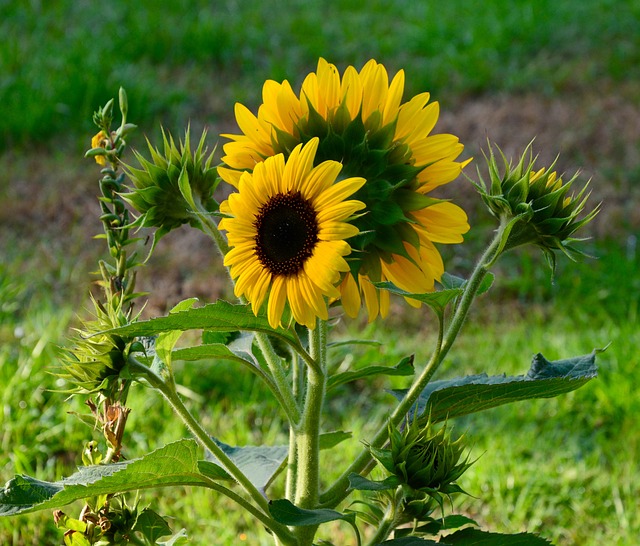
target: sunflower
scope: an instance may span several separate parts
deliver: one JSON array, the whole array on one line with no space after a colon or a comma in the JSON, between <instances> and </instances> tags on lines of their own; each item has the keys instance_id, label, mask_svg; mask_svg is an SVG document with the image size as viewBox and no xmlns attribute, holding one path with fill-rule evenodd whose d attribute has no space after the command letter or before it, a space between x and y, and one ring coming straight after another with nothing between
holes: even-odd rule
<instances>
[{"instance_id":1,"label":"sunflower","mask_svg":"<svg viewBox=\"0 0 640 546\"><path fill-rule=\"evenodd\" d=\"M251 303L253 312L257 315L268 296L267 315L270 324L274 329L280 325L286 303L295 321L313 329L317 317L328 320L327 298L338 298L340 294L337 288L342 273L350 269L344 257L352 251L346 240L358 235L358 228L345 221L366 205L358 200L346 200L365 183L365 179L352 177L335 182L343 167L339 162L327 160L313 167L320 139L314 138L304 145L300 144L294 148L286 161L284 154L272 155L256 165L252 172L245 171L238 180L237 189L219 208L227 216L220 221L219 227L227 232L230 249L223 260L235 282L235 294Z\"/></svg>"},{"instance_id":2,"label":"sunflower","mask_svg":"<svg viewBox=\"0 0 640 546\"><path fill-rule=\"evenodd\" d=\"M388 293L377 289L373 283L386 280L411 293L422 293L434 290L434 283L445 272L442 259L434 243L443 244L461 243L469 227L465 212L455 204L428 196L432 190L455 179L468 162L455 161L464 149L457 136L446 134L431 134L439 115L438 102L429 103L430 95L424 92L403 103L404 71L399 71L390 82L385 67L371 59L359 72L350 65L342 76L334 65L320 58L316 71L305 77L298 96L287 81L280 83L270 80L263 85L263 101L256 116L241 104L236 104L235 113L241 133L221 135L232 140L224 145L223 166L218 169L221 179L237 187L245 171L252 171L267 158L282 153L286 158L296 145L319 138L316 164L329 160L341 161L343 175L366 178L366 182L353 197L366 205L365 213L352 220L360 232L348 241L355 251L349 257L349 269L342 278L339 288L342 305L349 316L356 317L364 301L371 321L379 314L385 317L389 308Z\"/></svg>"}]
</instances>

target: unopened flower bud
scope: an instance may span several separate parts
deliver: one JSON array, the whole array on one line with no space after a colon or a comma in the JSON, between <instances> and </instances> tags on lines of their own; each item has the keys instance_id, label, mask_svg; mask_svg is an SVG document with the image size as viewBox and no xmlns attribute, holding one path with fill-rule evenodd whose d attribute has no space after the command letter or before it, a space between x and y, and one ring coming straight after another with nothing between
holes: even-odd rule
<instances>
[{"instance_id":1,"label":"unopened flower bud","mask_svg":"<svg viewBox=\"0 0 640 546\"><path fill-rule=\"evenodd\" d=\"M551 167L534 170L535 160L528 145L517 164L513 165L498 148L504 164L504 171L502 175L492 148L487 160L491 183L487 184L480 175L480 183L477 187L490 212L508 226L502 246L502 250L506 250L527 244L534 244L543 250L552 263L555 263L554 250L560 250L572 259L583 253L571 245L581 239L572 238L575 232L594 218L599 210L599 204L590 213L584 213L586 203L589 196L587 192L588 183L576 194L568 194L571 187L578 177L578 173L566 182Z\"/></svg>"}]
</instances>

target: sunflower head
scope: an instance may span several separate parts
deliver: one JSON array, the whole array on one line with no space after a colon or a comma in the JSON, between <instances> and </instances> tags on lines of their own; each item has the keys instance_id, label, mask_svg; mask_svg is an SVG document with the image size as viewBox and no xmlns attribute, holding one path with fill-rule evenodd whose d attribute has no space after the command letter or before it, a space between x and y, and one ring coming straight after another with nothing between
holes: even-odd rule
<instances>
[{"instance_id":1,"label":"sunflower head","mask_svg":"<svg viewBox=\"0 0 640 546\"><path fill-rule=\"evenodd\" d=\"M139 153L134 153L141 167L124 166L133 186L122 197L141 214L136 224L145 227L157 227L161 236L185 223L195 227L199 227L199 222L188 200L192 198L200 202L206 210L213 212L219 207L212 195L218 182L216 168L211 166L214 152L208 154L205 146L206 130L202 135L197 148L193 153L190 147L190 132L187 128L184 140L177 145L172 136L163 132L163 151L161 152L148 143L152 161L147 160Z\"/></svg>"},{"instance_id":2,"label":"sunflower head","mask_svg":"<svg viewBox=\"0 0 640 546\"><path fill-rule=\"evenodd\" d=\"M337 286L342 274L350 268L344 258L352 251L346 239L357 235L358 229L346 221L365 205L358 200L346 200L364 184L364 179L351 177L335 182L343 166L335 161L325 161L313 167L319 139L314 137L306 145L298 144L285 161L284 154L277 154L256 165L253 172L244 172L240 178L235 192L219 208L225 216L219 224L220 230L226 230L230 249L223 260L235 282L235 294L250 302L256 316L266 301L269 324L275 328L280 325L285 305L289 308L295 321L311 328L315 326L316 318L328 319L327 298L339 297Z\"/></svg>"},{"instance_id":3,"label":"sunflower head","mask_svg":"<svg viewBox=\"0 0 640 546\"><path fill-rule=\"evenodd\" d=\"M492 214L510 225L504 246L505 250L526 244L533 244L541 248L554 264L554 250L560 250L572 259L583 253L571 244L580 240L573 237L575 232L591 221L599 211L599 205L589 212L585 214L585 206L589 196L587 192L588 182L577 194L569 193L572 185L579 177L578 173L566 182L551 167L535 170L535 161L529 144L516 165L509 161L498 148L503 164L503 175L490 145L490 154L487 160L490 178L489 185L479 176L480 182L478 186L481 196Z\"/></svg>"},{"instance_id":4,"label":"sunflower head","mask_svg":"<svg viewBox=\"0 0 640 546\"><path fill-rule=\"evenodd\" d=\"M429 93L423 93L402 104L404 72L400 71L390 80L385 67L374 60L368 61L360 71L349 65L342 75L334 65L320 58L317 69L304 79L298 95L288 82L267 81L263 88L263 102L256 116L240 104L236 105L236 117L242 134L222 135L232 140L224 145L223 167L219 169L220 177L237 187L243 171L251 171L266 158L282 153L286 158L297 145L318 139L315 165L330 160L342 163L342 176L365 178L366 182L353 197L365 204L364 212L351 221L359 230L348 242L355 251L349 258L349 269L340 286L340 295L347 315L357 316L363 299L371 319L388 311L388 294L379 292L372 282L389 280L404 290L415 293L431 291L444 270L441 257L433 243L459 243L469 228L466 215L458 206L427 195L434 189L455 179L467 162L455 161L464 148L456 136L444 134L431 134L439 115L438 102L429 103Z\"/></svg>"}]
</instances>

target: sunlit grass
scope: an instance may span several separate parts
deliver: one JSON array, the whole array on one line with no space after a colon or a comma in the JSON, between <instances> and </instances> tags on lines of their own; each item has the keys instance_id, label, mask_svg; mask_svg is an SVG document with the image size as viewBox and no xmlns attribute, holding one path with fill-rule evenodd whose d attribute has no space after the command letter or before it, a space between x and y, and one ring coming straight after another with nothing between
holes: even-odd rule
<instances>
[{"instance_id":1,"label":"sunlit grass","mask_svg":"<svg viewBox=\"0 0 640 546\"><path fill-rule=\"evenodd\" d=\"M620 314L612 315L606 306L594 307L590 326L561 311L588 299L599 276L586 274L593 263L577 267L583 281L571 292L559 292L530 315L516 321L500 318L487 303L509 282L498 279L493 290L479 301L474 314L441 370L440 378L483 372L514 375L526 373L533 353L541 352L551 360L578 355L611 344L598 358L600 377L573 393L554 399L523 402L454 420L455 430L466 433L477 461L460 483L474 497L458 500L459 509L490 529L509 533L526 529L541 534L558 545L631 544L640 530L634 509L640 482L636 469L640 440L634 420L640 409L633 385L638 381L636 348L640 343L640 334L626 318L631 311L623 304L617 308ZM69 474L78 463L83 443L98 435L66 412L83 411L80 398L69 403L61 393L52 392L56 379L48 374L57 359L51 345L64 341L71 310L52 306L42 292L24 301L26 279L13 279L5 274L1 282L3 350L0 365L4 431L0 475L2 481L21 471L50 481ZM226 365L180 365L176 371L188 403L213 435L231 444L281 444L287 441L283 417L267 393L252 376ZM237 515L232 504L210 492L192 488L174 491L142 492L141 503L170 516L175 531L185 527L195 543L209 543L214 536L219 543L269 544L269 537L249 520ZM332 351L338 362L352 367L373 363L394 364L407 353L416 351L416 366L422 365L428 355L434 322L429 316L400 305L396 309L406 315L370 326L352 323L340 328L345 339L360 336L381 341L381 346L355 346ZM362 380L338 393L341 398L329 402L325 430L353 430L353 438L325 457L327 465L326 480L338 475L343 464L363 447L360 442L371 432L371 423L392 401L385 388L403 385L403 378ZM133 387L129 402L132 408L125 446L130 457L138 456L188 434L160 397L141 386ZM55 533L49 514L36 514L0 520L0 544L53 544ZM598 267L613 277L638 264L624 262L617 251L602 255ZM351 540L349 528L331 527L328 534L343 533L346 544ZM404 321L405 336L395 334Z\"/></svg>"}]
</instances>

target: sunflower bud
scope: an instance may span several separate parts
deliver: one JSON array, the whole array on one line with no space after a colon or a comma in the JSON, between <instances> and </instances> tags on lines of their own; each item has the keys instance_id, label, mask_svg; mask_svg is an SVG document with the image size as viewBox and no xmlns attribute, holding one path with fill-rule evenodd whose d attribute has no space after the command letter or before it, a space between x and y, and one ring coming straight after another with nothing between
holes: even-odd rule
<instances>
[{"instance_id":1,"label":"sunflower bud","mask_svg":"<svg viewBox=\"0 0 640 546\"><path fill-rule=\"evenodd\" d=\"M133 184L130 192L121 196L141 214L135 224L142 227L158 227L158 238L185 223L196 227L200 225L197 215L194 210L194 203L200 204L208 211L212 212L218 209L218 204L212 196L217 184L217 173L215 167L211 167L214 151L208 155L205 147L206 131L204 131L197 148L193 154L190 148L190 134L187 128L184 141L177 146L172 136L163 133L163 154L147 141L152 161L146 160L140 153L134 153L142 169L125 166L126 171Z\"/></svg>"},{"instance_id":2,"label":"sunflower bud","mask_svg":"<svg viewBox=\"0 0 640 546\"><path fill-rule=\"evenodd\" d=\"M500 174L497 160L492 149L487 160L490 178L490 185L480 177L478 188L482 198L492 214L503 221L506 227L501 249L506 250L527 244L533 244L541 248L550 259L551 263L555 262L553 251L559 250L572 259L583 253L571 245L580 240L572 237L575 232L594 218L599 211L599 205L587 214L583 214L590 193L586 193L588 183L576 194L569 194L569 190L578 177L578 172L566 183L551 167L534 170L536 158L532 156L530 143L515 166L509 161L498 148L504 164L504 174Z\"/></svg>"},{"instance_id":3,"label":"sunflower bud","mask_svg":"<svg viewBox=\"0 0 640 546\"><path fill-rule=\"evenodd\" d=\"M126 364L129 353L140 349L139 344L133 338L126 338L101 332L126 324L127 319L125 315L116 311L110 311L93 299L96 316L95 320L86 322L83 329L74 338L74 345L70 348L63 351L62 358L62 369L55 374L64 379L70 386L70 393L101 393L108 397L113 397L118 387L118 380Z\"/></svg>"},{"instance_id":4,"label":"sunflower bud","mask_svg":"<svg viewBox=\"0 0 640 546\"><path fill-rule=\"evenodd\" d=\"M432 512L436 502L441 508L445 497L449 497L454 493L464 492L455 482L471 465L467 457L462 458L465 447L462 436L454 441L446 425L436 428L429 419L424 425L415 418L401 431L390 427L389 432L390 443L387 449L370 448L372 455L395 477L403 488L405 497L404 510L411 518L424 519Z\"/></svg>"}]
</instances>

